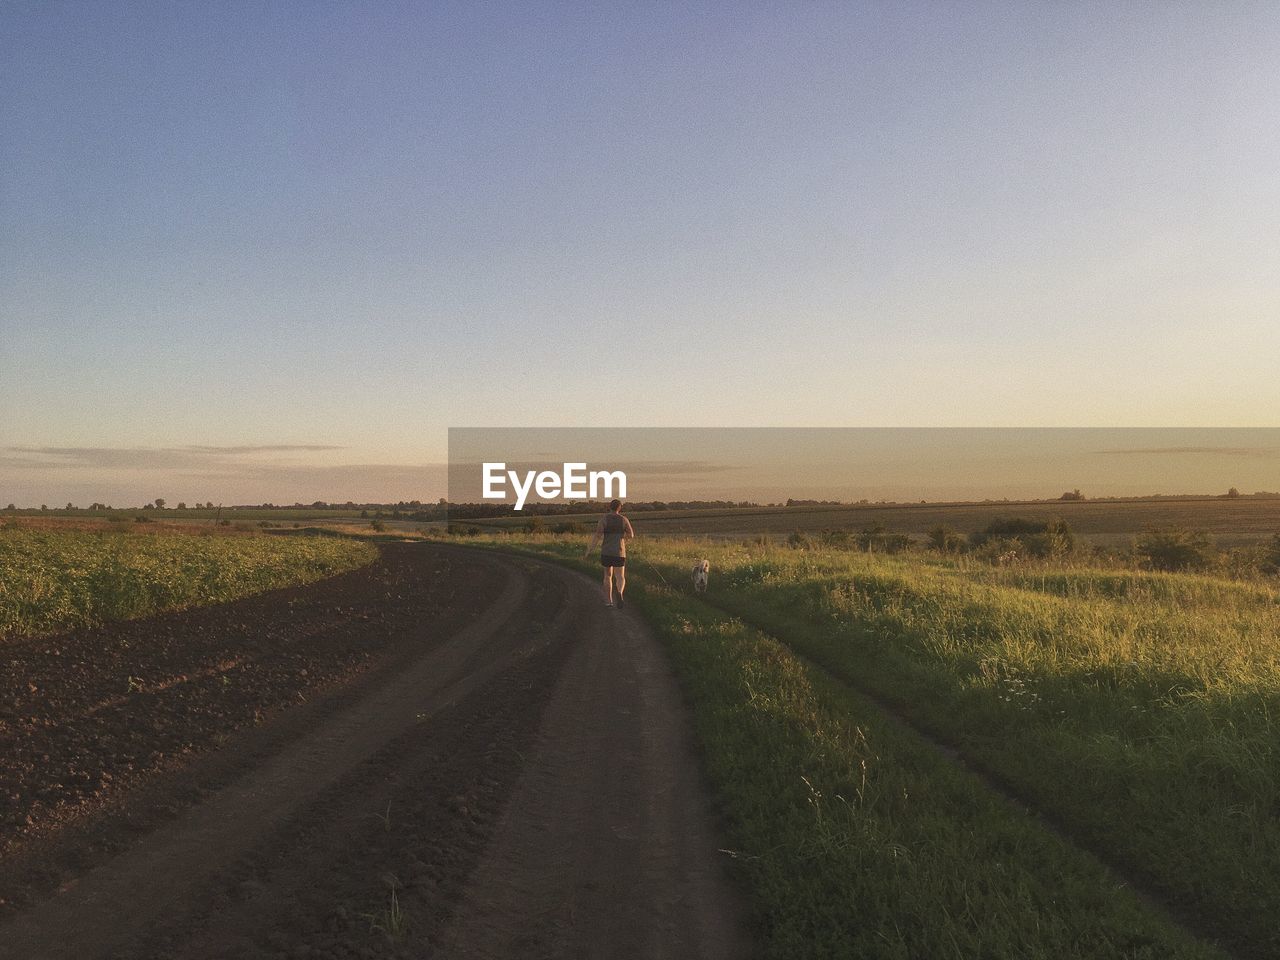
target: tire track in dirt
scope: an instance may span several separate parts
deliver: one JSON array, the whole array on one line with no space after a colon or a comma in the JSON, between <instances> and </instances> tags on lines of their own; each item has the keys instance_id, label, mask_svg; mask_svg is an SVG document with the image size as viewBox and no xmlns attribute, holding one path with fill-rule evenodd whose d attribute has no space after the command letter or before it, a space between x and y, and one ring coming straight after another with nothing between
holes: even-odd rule
<instances>
[{"instance_id":1,"label":"tire track in dirt","mask_svg":"<svg viewBox=\"0 0 1280 960\"><path fill-rule=\"evenodd\" d=\"M180 905L199 876L189 866L198 863L206 873L261 842L271 827L285 819L307 794L331 783L423 714L440 708L455 694L452 685L474 681L460 672L476 645L486 642L518 609L529 593L528 577L513 570L497 600L479 619L363 701L334 718L284 754L274 757L228 788L156 832L146 842L67 886L57 897L18 917L3 929L4 955L50 959L87 957L112 947L110 931L137 929Z\"/></svg>"},{"instance_id":2,"label":"tire track in dirt","mask_svg":"<svg viewBox=\"0 0 1280 960\"><path fill-rule=\"evenodd\" d=\"M441 956L464 958L743 958L752 952L742 935L742 910L726 885L712 826L713 814L691 744L688 719L675 680L657 642L635 614L603 607L593 586L588 602L587 642L577 646L559 680L525 775L441 942Z\"/></svg>"},{"instance_id":3,"label":"tire track in dirt","mask_svg":"<svg viewBox=\"0 0 1280 960\"><path fill-rule=\"evenodd\" d=\"M633 614L603 607L590 581L554 565L449 547L419 545L405 558L448 556L499 575L503 586L491 604L458 597L481 611L469 625L394 667L343 708L317 714L315 728L257 759L243 774L0 927L0 958L310 958L322 960L369 957L744 957L751 952L742 937L742 906L723 874L710 805L691 744L689 719L657 642Z\"/></svg>"},{"instance_id":4,"label":"tire track in dirt","mask_svg":"<svg viewBox=\"0 0 1280 960\"><path fill-rule=\"evenodd\" d=\"M328 693L392 659L420 654L423 647L450 633L495 589L496 565L480 566L458 555L416 555L397 544L389 544L374 565L326 581L321 588L290 588L231 603L52 636L10 640L0 648L0 911L19 900L12 868L24 845L67 832L165 772L191 769L191 761L235 734Z\"/></svg>"}]
</instances>

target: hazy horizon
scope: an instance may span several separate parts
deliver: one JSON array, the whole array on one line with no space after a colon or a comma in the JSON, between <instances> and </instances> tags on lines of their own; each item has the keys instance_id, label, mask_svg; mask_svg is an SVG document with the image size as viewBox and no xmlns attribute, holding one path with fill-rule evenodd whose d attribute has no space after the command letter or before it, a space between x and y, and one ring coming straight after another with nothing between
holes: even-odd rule
<instances>
[{"instance_id":1,"label":"hazy horizon","mask_svg":"<svg viewBox=\"0 0 1280 960\"><path fill-rule=\"evenodd\" d=\"M416 465L328 464L315 460L345 452L326 445L152 448L9 448L0 450L0 505L140 505L161 496L169 502L273 503L437 501L479 500L479 463L503 460L513 469L545 468L576 461L628 472L630 500L748 500L766 502L803 499L919 501L1049 499L1078 488L1088 497L1200 494L1220 494L1235 486L1243 494L1280 491L1280 429L1064 428L456 428L449 430L448 461Z\"/></svg>"}]
</instances>

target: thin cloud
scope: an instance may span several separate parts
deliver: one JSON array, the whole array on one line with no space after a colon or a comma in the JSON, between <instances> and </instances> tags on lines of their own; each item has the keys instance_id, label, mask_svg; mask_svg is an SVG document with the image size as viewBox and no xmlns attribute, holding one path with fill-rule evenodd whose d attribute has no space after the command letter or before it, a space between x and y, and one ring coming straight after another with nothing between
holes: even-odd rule
<instances>
[{"instance_id":1,"label":"thin cloud","mask_svg":"<svg viewBox=\"0 0 1280 960\"><path fill-rule=\"evenodd\" d=\"M79 447L7 447L7 452L21 455L16 457L0 457L0 465L33 469L85 468L110 469L168 469L203 466L213 463L235 463L239 457L265 453L321 452L345 449L339 446L304 444L278 444L280 445L226 446L193 445L176 447L141 448Z\"/></svg>"},{"instance_id":2,"label":"thin cloud","mask_svg":"<svg viewBox=\"0 0 1280 960\"><path fill-rule=\"evenodd\" d=\"M281 444L277 445L239 446L206 446L196 445L178 448L182 450L214 453L237 454L269 452L315 452L330 451L346 449L342 446L314 444Z\"/></svg>"},{"instance_id":3,"label":"thin cloud","mask_svg":"<svg viewBox=\"0 0 1280 960\"><path fill-rule=\"evenodd\" d=\"M743 467L700 461L609 461L598 463L588 462L588 470L621 470L629 475L646 476L684 476L713 474L742 469ZM506 461L506 469L521 472L558 468L562 462L573 462L570 457L547 455L547 460L535 461ZM454 471L462 471L480 467L482 460L455 460L452 464Z\"/></svg>"},{"instance_id":4,"label":"thin cloud","mask_svg":"<svg viewBox=\"0 0 1280 960\"><path fill-rule=\"evenodd\" d=\"M1094 452L1103 455L1147 456L1152 455L1203 455L1249 457L1266 457L1275 456L1277 452L1276 448L1253 447L1177 446L1170 447L1102 450Z\"/></svg>"},{"instance_id":5,"label":"thin cloud","mask_svg":"<svg viewBox=\"0 0 1280 960\"><path fill-rule=\"evenodd\" d=\"M206 480L239 479L267 480L286 479L290 481L347 482L374 477L381 481L393 479L399 482L420 479L425 475L444 477L448 466L443 463L407 464L347 464L325 465L281 464L263 463L259 464L228 464L224 466L213 466L201 471L180 472L176 475L186 479Z\"/></svg>"},{"instance_id":6,"label":"thin cloud","mask_svg":"<svg viewBox=\"0 0 1280 960\"><path fill-rule=\"evenodd\" d=\"M704 461L636 461L623 464L620 468L638 475L671 476L682 476L720 473L742 469L741 467Z\"/></svg>"}]
</instances>

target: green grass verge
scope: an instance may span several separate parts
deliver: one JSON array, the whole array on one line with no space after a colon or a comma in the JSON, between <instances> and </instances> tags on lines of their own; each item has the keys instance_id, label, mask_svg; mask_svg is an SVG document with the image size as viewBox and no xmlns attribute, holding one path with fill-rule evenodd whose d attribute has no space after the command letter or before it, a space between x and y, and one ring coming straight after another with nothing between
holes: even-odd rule
<instances>
[{"instance_id":1,"label":"green grass verge","mask_svg":"<svg viewBox=\"0 0 1280 960\"><path fill-rule=\"evenodd\" d=\"M306 537L163 535L83 531L62 532L0 528L0 638L57 631L189 607L223 602L282 587L310 582L367 564L376 557L376 547L345 539Z\"/></svg>"},{"instance_id":2,"label":"green grass verge","mask_svg":"<svg viewBox=\"0 0 1280 960\"><path fill-rule=\"evenodd\" d=\"M1009 569L936 559L699 545L714 560L716 603L765 628L836 675L894 702L912 721L955 744L1080 839L1142 879L1242 956L1280 956L1280 888L1273 882L1280 849L1280 607L1272 587L1195 576L1064 569ZM659 546L654 555L668 577L680 575L691 544Z\"/></svg>"},{"instance_id":3,"label":"green grass verge","mask_svg":"<svg viewBox=\"0 0 1280 960\"><path fill-rule=\"evenodd\" d=\"M826 672L796 655L790 647L676 589L663 587L634 562L629 595L651 621L669 650L692 709L707 768L725 812L729 844L752 896L761 954L770 958L1127 958L1220 957L1218 950L1185 935L1094 860L1006 800ZM542 538L521 544L498 540L581 567L581 542ZM687 549L645 544L672 583L682 584L685 576L672 558Z\"/></svg>"}]
</instances>

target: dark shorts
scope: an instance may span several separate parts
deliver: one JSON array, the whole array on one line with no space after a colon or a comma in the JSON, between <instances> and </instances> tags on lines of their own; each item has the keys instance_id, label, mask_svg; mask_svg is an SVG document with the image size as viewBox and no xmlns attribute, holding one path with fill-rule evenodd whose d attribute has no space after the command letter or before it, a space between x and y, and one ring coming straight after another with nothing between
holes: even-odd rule
<instances>
[{"instance_id":1,"label":"dark shorts","mask_svg":"<svg viewBox=\"0 0 1280 960\"><path fill-rule=\"evenodd\" d=\"M601 566L606 568L615 567L625 567L626 560L625 557L606 556L601 555Z\"/></svg>"}]
</instances>

